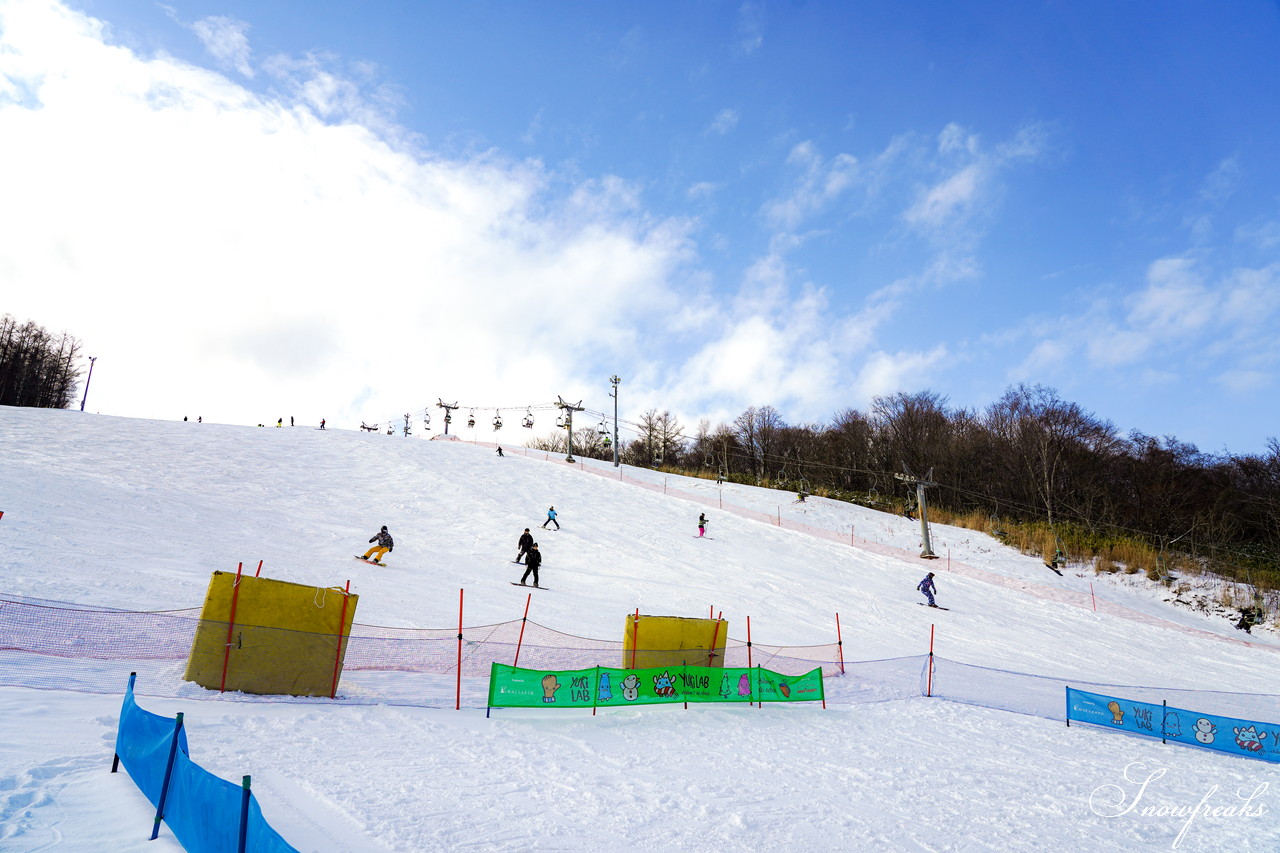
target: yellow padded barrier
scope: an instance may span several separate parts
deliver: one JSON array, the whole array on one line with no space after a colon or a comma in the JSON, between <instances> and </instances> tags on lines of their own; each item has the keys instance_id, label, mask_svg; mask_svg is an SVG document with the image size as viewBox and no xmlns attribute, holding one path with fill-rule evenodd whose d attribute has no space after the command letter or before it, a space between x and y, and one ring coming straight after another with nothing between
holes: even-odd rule
<instances>
[{"instance_id":1,"label":"yellow padded barrier","mask_svg":"<svg viewBox=\"0 0 1280 853\"><path fill-rule=\"evenodd\" d=\"M622 668L649 668L673 666L684 664L700 666L723 666L728 626L727 620L720 619L659 616L629 614L626 619Z\"/></svg>"},{"instance_id":2,"label":"yellow padded barrier","mask_svg":"<svg viewBox=\"0 0 1280 853\"><path fill-rule=\"evenodd\" d=\"M213 572L183 679L211 688L259 694L282 694L304 696L329 696L335 685L335 661L339 675L359 596L336 588L322 588L266 578L241 575L238 584L235 573ZM341 655L338 646L339 629L342 637ZM233 622L228 643L228 624Z\"/></svg>"}]
</instances>

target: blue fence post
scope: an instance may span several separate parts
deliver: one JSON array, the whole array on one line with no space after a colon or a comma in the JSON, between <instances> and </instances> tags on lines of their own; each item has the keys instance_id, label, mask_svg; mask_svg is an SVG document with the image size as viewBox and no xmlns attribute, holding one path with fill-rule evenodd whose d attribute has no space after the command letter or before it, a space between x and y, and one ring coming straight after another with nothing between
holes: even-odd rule
<instances>
[{"instance_id":1,"label":"blue fence post","mask_svg":"<svg viewBox=\"0 0 1280 853\"><path fill-rule=\"evenodd\" d=\"M1166 727L1167 713L1167 700L1162 700L1162 744L1167 744L1167 731Z\"/></svg>"},{"instance_id":2,"label":"blue fence post","mask_svg":"<svg viewBox=\"0 0 1280 853\"><path fill-rule=\"evenodd\" d=\"M163 780L158 802L157 811L150 840L156 840L158 834L163 815L180 733L183 723L183 712L178 712L176 716L175 725Z\"/></svg>"},{"instance_id":3,"label":"blue fence post","mask_svg":"<svg viewBox=\"0 0 1280 853\"><path fill-rule=\"evenodd\" d=\"M245 775L242 780L242 794L237 849L238 853L245 853L247 840L247 829L251 791L251 776Z\"/></svg>"},{"instance_id":4,"label":"blue fence post","mask_svg":"<svg viewBox=\"0 0 1280 853\"><path fill-rule=\"evenodd\" d=\"M135 685L137 672L131 672L130 675L127 688L127 695L132 693ZM118 752L113 752L113 759L110 773L116 773L118 770L120 759Z\"/></svg>"},{"instance_id":5,"label":"blue fence post","mask_svg":"<svg viewBox=\"0 0 1280 853\"><path fill-rule=\"evenodd\" d=\"M1070 686L1065 686L1065 712L1066 726L1070 728L1070 715L1071 711L1070 704Z\"/></svg>"}]
</instances>

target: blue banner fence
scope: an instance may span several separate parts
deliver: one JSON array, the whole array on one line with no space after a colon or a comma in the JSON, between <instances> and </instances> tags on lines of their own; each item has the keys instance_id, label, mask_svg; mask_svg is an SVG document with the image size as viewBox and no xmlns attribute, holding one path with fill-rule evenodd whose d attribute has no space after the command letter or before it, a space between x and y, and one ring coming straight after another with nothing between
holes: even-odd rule
<instances>
[{"instance_id":1,"label":"blue banner fence","mask_svg":"<svg viewBox=\"0 0 1280 853\"><path fill-rule=\"evenodd\" d=\"M121 763L139 789L157 809L150 838L156 839L162 821L168 824L175 837L189 853L224 853L235 850L239 853L297 853L266 821L250 788L250 776L244 776L240 786L217 777L191 761L181 712L171 719L146 711L137 705L134 693L136 673L131 673L122 706L112 767L115 773Z\"/></svg>"},{"instance_id":2,"label":"blue banner fence","mask_svg":"<svg viewBox=\"0 0 1280 853\"><path fill-rule=\"evenodd\" d=\"M1169 742L1273 762L1280 763L1280 724L1228 717L1169 706L1166 700L1158 704L1066 687L1066 720L1068 726L1074 721Z\"/></svg>"}]
</instances>

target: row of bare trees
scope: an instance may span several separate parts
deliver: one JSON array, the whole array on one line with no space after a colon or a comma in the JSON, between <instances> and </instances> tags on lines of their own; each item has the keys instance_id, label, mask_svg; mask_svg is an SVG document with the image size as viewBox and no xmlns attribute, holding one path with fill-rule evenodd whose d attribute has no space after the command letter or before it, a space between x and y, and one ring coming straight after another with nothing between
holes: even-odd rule
<instances>
[{"instance_id":1,"label":"row of bare trees","mask_svg":"<svg viewBox=\"0 0 1280 853\"><path fill-rule=\"evenodd\" d=\"M1157 438L1134 431L1123 436L1114 425L1041 385L1016 385L982 411L950 407L946 398L931 391L875 397L869 411L844 410L826 424L789 425L772 406L750 407L728 424L700 423L691 437L669 412L648 411L635 426L640 436L623 447L622 459L629 464L713 473L728 479L860 499L902 500L908 487L893 476L905 467L920 477L932 471L931 502L958 514L978 512L1001 518L1070 526L1104 538L1114 535L1139 536L1159 546L1195 551L1208 542L1275 565L1280 548L1280 442L1271 438L1264 454L1211 455L1169 436ZM610 448L576 448L582 455L608 458Z\"/></svg>"},{"instance_id":2,"label":"row of bare trees","mask_svg":"<svg viewBox=\"0 0 1280 853\"><path fill-rule=\"evenodd\" d=\"M69 408L74 400L78 378L81 372L79 365L81 345L77 339L65 333L54 335L30 321L20 324L10 315L0 316L0 405L48 408Z\"/></svg>"}]
</instances>

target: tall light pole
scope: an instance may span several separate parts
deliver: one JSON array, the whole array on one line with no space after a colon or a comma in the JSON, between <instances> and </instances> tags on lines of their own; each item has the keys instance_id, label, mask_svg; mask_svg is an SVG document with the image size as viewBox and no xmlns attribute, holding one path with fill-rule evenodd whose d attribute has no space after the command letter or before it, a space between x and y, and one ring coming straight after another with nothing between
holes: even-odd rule
<instances>
[{"instance_id":1,"label":"tall light pole","mask_svg":"<svg viewBox=\"0 0 1280 853\"><path fill-rule=\"evenodd\" d=\"M620 460L618 438L618 386L622 380L615 374L609 378L612 385L612 390L610 394L614 401L614 419L613 442L613 463L615 468L620 467Z\"/></svg>"},{"instance_id":2,"label":"tall light pole","mask_svg":"<svg viewBox=\"0 0 1280 853\"><path fill-rule=\"evenodd\" d=\"M90 363L90 367L86 382L80 410L83 412L85 408L85 404L87 400L87 395L92 376L93 368L96 361L96 357L89 357Z\"/></svg>"}]
</instances>

